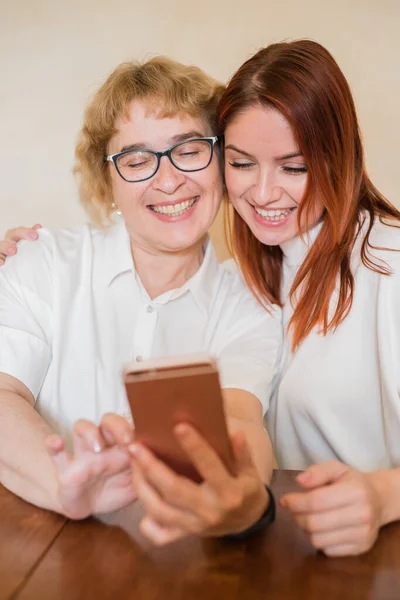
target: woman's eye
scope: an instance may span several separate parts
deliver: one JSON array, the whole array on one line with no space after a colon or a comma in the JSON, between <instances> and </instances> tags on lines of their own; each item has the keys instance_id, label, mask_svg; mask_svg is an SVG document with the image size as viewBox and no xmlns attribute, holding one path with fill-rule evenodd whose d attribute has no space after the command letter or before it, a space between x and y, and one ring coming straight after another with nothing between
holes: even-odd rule
<instances>
[{"instance_id":1,"label":"woman's eye","mask_svg":"<svg viewBox=\"0 0 400 600\"><path fill-rule=\"evenodd\" d=\"M238 162L233 161L228 163L234 168L241 169L246 169L251 167L255 163L247 162L248 163Z\"/></svg>"},{"instance_id":2,"label":"woman's eye","mask_svg":"<svg viewBox=\"0 0 400 600\"><path fill-rule=\"evenodd\" d=\"M189 152L181 152L179 155L179 156L184 158L185 157L195 156L199 154L199 152L197 151L193 151Z\"/></svg>"},{"instance_id":3,"label":"woman's eye","mask_svg":"<svg viewBox=\"0 0 400 600\"><path fill-rule=\"evenodd\" d=\"M306 166L298 167L284 166L283 168L284 172L292 174L302 174L307 173L307 168Z\"/></svg>"},{"instance_id":4,"label":"woman's eye","mask_svg":"<svg viewBox=\"0 0 400 600\"><path fill-rule=\"evenodd\" d=\"M128 152L120 156L118 160L118 167L127 169L132 170L140 170L147 167L154 160L154 156L147 152L134 151L136 152Z\"/></svg>"},{"instance_id":5,"label":"woman's eye","mask_svg":"<svg viewBox=\"0 0 400 600\"><path fill-rule=\"evenodd\" d=\"M122 168L134 169L134 170L143 168L147 166L149 162L149 160L144 160L140 161L133 159L134 160L130 159L129 160L121 161L119 166Z\"/></svg>"}]
</instances>

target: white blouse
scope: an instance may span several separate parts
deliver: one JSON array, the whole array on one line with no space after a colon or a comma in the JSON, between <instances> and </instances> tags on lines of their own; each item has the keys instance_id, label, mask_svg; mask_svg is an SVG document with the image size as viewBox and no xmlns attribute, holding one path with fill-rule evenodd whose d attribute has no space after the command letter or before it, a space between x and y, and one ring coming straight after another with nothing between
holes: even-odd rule
<instances>
[{"instance_id":1,"label":"white blouse","mask_svg":"<svg viewBox=\"0 0 400 600\"><path fill-rule=\"evenodd\" d=\"M400 466L400 252L372 249L369 254L387 263L393 272L390 276L381 275L365 267L361 262L360 249L368 221L367 217L353 250L352 265L355 281L355 294L350 314L335 331L325 336L314 331L308 336L293 355L290 350L291 342L290 331L285 340L279 380L268 411L268 426L279 466L283 468L302 469L312 464L332 459L338 459L362 471L375 470ZM305 243L298 237L281 246L284 254L283 267L283 299L286 303L283 310L283 321L286 326L293 312L287 297L297 271L319 231L318 225ZM387 226L376 220L369 238L373 246L400 249L400 229Z\"/></svg>"},{"instance_id":2,"label":"white blouse","mask_svg":"<svg viewBox=\"0 0 400 600\"><path fill-rule=\"evenodd\" d=\"M112 411L129 417L129 410L122 382L121 369L125 363L148 358L206 352L218 357L222 387L243 389L255 395L260 401L265 412L268 406L272 380L276 373L281 344L281 322L279 308L270 316L257 304L238 275L229 272L219 265L210 241L201 267L184 286L151 300L134 269L129 238L123 221L103 232L90 226L58 231L39 230L39 242L21 243L17 257L10 258L0 272L0 370L17 378L29 388L36 400L36 409L54 429L68 439L75 421L83 417L98 422L104 412Z\"/></svg>"}]
</instances>

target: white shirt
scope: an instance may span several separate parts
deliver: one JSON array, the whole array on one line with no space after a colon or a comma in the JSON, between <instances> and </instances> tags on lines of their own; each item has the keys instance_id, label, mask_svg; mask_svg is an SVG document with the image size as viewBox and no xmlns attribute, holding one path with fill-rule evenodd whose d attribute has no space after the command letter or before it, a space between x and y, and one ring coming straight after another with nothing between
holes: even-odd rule
<instances>
[{"instance_id":1,"label":"white shirt","mask_svg":"<svg viewBox=\"0 0 400 600\"><path fill-rule=\"evenodd\" d=\"M36 400L36 408L53 429L68 438L76 420L82 418L98 422L105 412L112 411L126 416L130 415L121 376L121 369L125 363L146 358L207 352L218 358L222 387L243 389L255 395L266 411L268 405L272 379L276 371L281 342L280 310L270 316L257 304L237 273L231 274L218 264L210 241L201 267L185 285L151 300L135 272L127 233L123 221L104 231L88 226L54 232L40 229L38 242L21 244L17 256L7 262L0 272L0 371L12 375L27 386Z\"/></svg>"},{"instance_id":2,"label":"white shirt","mask_svg":"<svg viewBox=\"0 0 400 600\"><path fill-rule=\"evenodd\" d=\"M351 312L336 330L325 337L314 330L304 341L293 355L291 351L291 334L285 336L279 385L271 400L268 416L268 426L279 466L283 468L302 469L312 464L332 459L338 459L362 471L375 470L400 466L400 253L373 249L370 254L385 261L393 271L392 276L384 276L369 269L361 263L360 246L366 231L367 219L356 242L352 258L352 267L355 278L355 293ZM283 310L283 321L286 326L293 312L287 297L296 273L319 230L318 226L311 232L310 239L304 244L299 237L282 245L283 254L283 299L286 303ZM400 229L386 226L376 220L369 240L376 246L400 249Z\"/></svg>"}]
</instances>

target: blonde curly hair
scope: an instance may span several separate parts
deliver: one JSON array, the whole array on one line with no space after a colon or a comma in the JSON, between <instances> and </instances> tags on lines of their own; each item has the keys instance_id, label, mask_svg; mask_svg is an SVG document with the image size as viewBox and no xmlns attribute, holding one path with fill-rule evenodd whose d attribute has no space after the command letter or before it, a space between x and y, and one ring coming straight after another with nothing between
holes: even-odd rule
<instances>
[{"instance_id":1,"label":"blonde curly hair","mask_svg":"<svg viewBox=\"0 0 400 600\"><path fill-rule=\"evenodd\" d=\"M213 133L217 131L216 118L218 104L225 87L196 67L183 65L166 57L158 56L141 64L135 61L122 63L116 68L97 92L85 111L84 120L75 151L76 162L73 172L78 175L80 201L93 222L102 227L110 223L113 201L108 164L105 160L108 144L115 131L115 121L126 112L131 102L136 99L143 100L149 103L149 111L155 110L160 118L166 118L184 114L203 119L210 125Z\"/></svg>"}]
</instances>

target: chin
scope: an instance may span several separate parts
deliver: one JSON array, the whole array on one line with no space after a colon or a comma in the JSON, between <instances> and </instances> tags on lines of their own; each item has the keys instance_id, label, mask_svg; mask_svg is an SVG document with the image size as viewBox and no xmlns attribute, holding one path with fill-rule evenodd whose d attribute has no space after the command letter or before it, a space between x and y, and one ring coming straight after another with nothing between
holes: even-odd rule
<instances>
[{"instance_id":1,"label":"chin","mask_svg":"<svg viewBox=\"0 0 400 600\"><path fill-rule=\"evenodd\" d=\"M262 227L256 225L251 229L254 235L263 245L272 246L277 246L293 238L297 235L297 231L290 228L283 230L279 230L275 231L267 230Z\"/></svg>"},{"instance_id":2,"label":"chin","mask_svg":"<svg viewBox=\"0 0 400 600\"><path fill-rule=\"evenodd\" d=\"M172 239L171 238L164 240L159 240L158 243L161 246L167 251L172 252L182 252L191 248L197 244L206 236L207 232L202 232L197 235L185 236L177 236Z\"/></svg>"}]
</instances>

